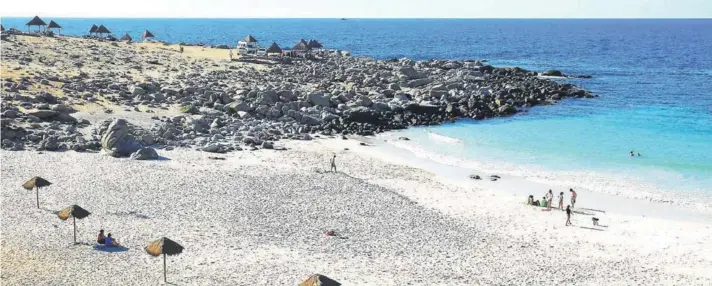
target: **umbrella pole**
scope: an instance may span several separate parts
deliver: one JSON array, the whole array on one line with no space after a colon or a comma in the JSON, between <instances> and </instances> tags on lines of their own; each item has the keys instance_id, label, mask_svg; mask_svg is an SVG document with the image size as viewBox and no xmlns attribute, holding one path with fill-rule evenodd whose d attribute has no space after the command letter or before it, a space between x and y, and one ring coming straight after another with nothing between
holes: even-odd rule
<instances>
[{"instance_id":1,"label":"umbrella pole","mask_svg":"<svg viewBox=\"0 0 712 286\"><path fill-rule=\"evenodd\" d=\"M38 210L40 208L39 205L39 187L36 187L36 200Z\"/></svg>"},{"instance_id":2,"label":"umbrella pole","mask_svg":"<svg viewBox=\"0 0 712 286\"><path fill-rule=\"evenodd\" d=\"M167 283L166 272L166 255L164 252L163 256L164 260L164 282Z\"/></svg>"},{"instance_id":3,"label":"umbrella pole","mask_svg":"<svg viewBox=\"0 0 712 286\"><path fill-rule=\"evenodd\" d=\"M74 242L76 245L76 219L77 218L73 217L74 234Z\"/></svg>"}]
</instances>

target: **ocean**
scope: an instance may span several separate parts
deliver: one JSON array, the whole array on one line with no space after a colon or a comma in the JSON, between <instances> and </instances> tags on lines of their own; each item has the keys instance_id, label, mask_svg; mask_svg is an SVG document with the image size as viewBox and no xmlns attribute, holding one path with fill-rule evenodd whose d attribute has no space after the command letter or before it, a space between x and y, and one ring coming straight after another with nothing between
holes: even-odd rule
<instances>
[{"instance_id":1,"label":"ocean","mask_svg":"<svg viewBox=\"0 0 712 286\"><path fill-rule=\"evenodd\" d=\"M486 59L494 66L515 66L535 70L558 69L568 74L591 74L591 79L560 80L577 84L601 96L596 99L571 99L552 106L538 106L512 117L479 121L464 120L435 127L409 129L396 134L414 139L405 147L421 156L445 163L543 180L551 180L574 187L588 187L606 192L643 192L654 191L679 195L712 195L712 19L665 20L661 19L558 20L486 19L285 19L77 19L59 18L54 20L63 26L63 34L84 35L92 24L103 24L118 37L127 32L136 40L146 28L163 41L235 45L237 40L251 33L266 47L274 41L283 47L291 47L300 39L318 39L326 48L347 50L356 56L368 56L381 59L404 57L416 59ZM5 28L27 29L23 25L29 18L1 18ZM643 156L629 157L630 150Z\"/></svg>"}]
</instances>

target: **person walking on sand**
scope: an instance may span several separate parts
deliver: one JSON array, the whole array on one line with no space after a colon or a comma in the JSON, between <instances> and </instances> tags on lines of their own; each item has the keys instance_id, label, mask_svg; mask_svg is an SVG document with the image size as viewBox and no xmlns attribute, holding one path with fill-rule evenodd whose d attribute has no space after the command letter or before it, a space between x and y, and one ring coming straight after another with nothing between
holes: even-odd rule
<instances>
[{"instance_id":1,"label":"person walking on sand","mask_svg":"<svg viewBox=\"0 0 712 286\"><path fill-rule=\"evenodd\" d=\"M577 194L572 188L570 188L571 196L571 207L574 208L576 202Z\"/></svg>"},{"instance_id":2,"label":"person walking on sand","mask_svg":"<svg viewBox=\"0 0 712 286\"><path fill-rule=\"evenodd\" d=\"M550 189L548 193L546 194L547 206L547 207L550 211L552 207L553 197L553 193L551 189Z\"/></svg>"},{"instance_id":3,"label":"person walking on sand","mask_svg":"<svg viewBox=\"0 0 712 286\"><path fill-rule=\"evenodd\" d=\"M336 155L334 154L330 161L330 171L333 172L337 172L335 161Z\"/></svg>"},{"instance_id":4,"label":"person walking on sand","mask_svg":"<svg viewBox=\"0 0 712 286\"><path fill-rule=\"evenodd\" d=\"M232 49L229 50L229 55L231 61L233 58L233 53Z\"/></svg>"},{"instance_id":5,"label":"person walking on sand","mask_svg":"<svg viewBox=\"0 0 712 286\"><path fill-rule=\"evenodd\" d=\"M559 199L559 208L560 210L564 210L563 208L564 192L560 192Z\"/></svg>"},{"instance_id":6,"label":"person walking on sand","mask_svg":"<svg viewBox=\"0 0 712 286\"><path fill-rule=\"evenodd\" d=\"M566 227L572 225L571 218L572 214L573 216L573 211L572 213L570 206L567 205L566 211L567 215Z\"/></svg>"}]
</instances>

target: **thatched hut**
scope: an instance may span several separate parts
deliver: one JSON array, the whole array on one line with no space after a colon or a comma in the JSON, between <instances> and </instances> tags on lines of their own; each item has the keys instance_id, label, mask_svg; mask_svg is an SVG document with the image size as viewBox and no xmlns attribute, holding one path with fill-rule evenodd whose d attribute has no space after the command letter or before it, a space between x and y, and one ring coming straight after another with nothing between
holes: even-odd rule
<instances>
[{"instance_id":1,"label":"thatched hut","mask_svg":"<svg viewBox=\"0 0 712 286\"><path fill-rule=\"evenodd\" d=\"M4 26L1 24L0 25L0 32L4 32L5 30Z\"/></svg>"},{"instance_id":2,"label":"thatched hut","mask_svg":"<svg viewBox=\"0 0 712 286\"><path fill-rule=\"evenodd\" d=\"M257 52L258 46L257 44L258 40L251 35L249 35L242 39L243 40L238 41L237 49L239 54L253 54Z\"/></svg>"},{"instance_id":3,"label":"thatched hut","mask_svg":"<svg viewBox=\"0 0 712 286\"><path fill-rule=\"evenodd\" d=\"M146 30L145 30L142 35L142 39L144 40L151 39L155 38L155 37L150 31Z\"/></svg>"},{"instance_id":4,"label":"thatched hut","mask_svg":"<svg viewBox=\"0 0 712 286\"><path fill-rule=\"evenodd\" d=\"M49 31L51 31L51 29L56 29L58 30L58 34L61 34L61 31L62 27L54 21L52 19L49 24L48 24L46 29Z\"/></svg>"},{"instance_id":5,"label":"thatched hut","mask_svg":"<svg viewBox=\"0 0 712 286\"><path fill-rule=\"evenodd\" d=\"M123 41L129 43L132 41L132 37L127 33L119 39L121 40L119 41Z\"/></svg>"},{"instance_id":6,"label":"thatched hut","mask_svg":"<svg viewBox=\"0 0 712 286\"><path fill-rule=\"evenodd\" d=\"M273 42L271 46L266 50L266 53L268 56L273 55L280 55L282 54L282 50L276 42Z\"/></svg>"},{"instance_id":7,"label":"thatched hut","mask_svg":"<svg viewBox=\"0 0 712 286\"><path fill-rule=\"evenodd\" d=\"M98 30L98 26L94 24L93 24L90 29L89 31L89 35L91 36Z\"/></svg>"},{"instance_id":8,"label":"thatched hut","mask_svg":"<svg viewBox=\"0 0 712 286\"><path fill-rule=\"evenodd\" d=\"M33 19L28 22L27 22L26 26L28 27L28 32L30 32L30 28L33 26L37 26L38 28L38 32L40 32L46 30L46 28L47 24L40 18L37 16L36 15Z\"/></svg>"},{"instance_id":9,"label":"thatched hut","mask_svg":"<svg viewBox=\"0 0 712 286\"><path fill-rule=\"evenodd\" d=\"M307 55L311 53L311 49L308 43L303 39L302 39L294 46L293 46L290 52L290 55L294 57L302 56L306 57Z\"/></svg>"},{"instance_id":10,"label":"thatched hut","mask_svg":"<svg viewBox=\"0 0 712 286\"><path fill-rule=\"evenodd\" d=\"M321 50L323 49L323 45L316 40L312 40L314 39L310 40L308 44L311 49L314 50Z\"/></svg>"},{"instance_id":11,"label":"thatched hut","mask_svg":"<svg viewBox=\"0 0 712 286\"><path fill-rule=\"evenodd\" d=\"M104 36L104 34L108 36L108 35L112 33L103 25L100 25L95 32L96 33L100 35L98 36Z\"/></svg>"}]
</instances>

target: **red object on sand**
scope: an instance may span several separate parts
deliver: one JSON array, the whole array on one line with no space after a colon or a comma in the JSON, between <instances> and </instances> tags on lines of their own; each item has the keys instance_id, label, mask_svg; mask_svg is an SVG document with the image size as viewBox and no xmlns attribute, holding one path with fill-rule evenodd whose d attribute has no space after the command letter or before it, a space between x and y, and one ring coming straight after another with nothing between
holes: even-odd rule
<instances>
[{"instance_id":1,"label":"red object on sand","mask_svg":"<svg viewBox=\"0 0 712 286\"><path fill-rule=\"evenodd\" d=\"M324 232L325 235L328 236L334 236L334 231L328 231Z\"/></svg>"}]
</instances>

